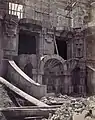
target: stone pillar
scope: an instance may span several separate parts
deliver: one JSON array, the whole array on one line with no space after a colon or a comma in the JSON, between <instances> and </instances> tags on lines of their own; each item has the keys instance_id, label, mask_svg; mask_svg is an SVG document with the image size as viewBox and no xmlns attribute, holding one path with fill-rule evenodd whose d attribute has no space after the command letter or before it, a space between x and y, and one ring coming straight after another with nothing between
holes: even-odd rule
<instances>
[{"instance_id":1,"label":"stone pillar","mask_svg":"<svg viewBox=\"0 0 95 120\"><path fill-rule=\"evenodd\" d=\"M44 28L43 27L39 35L39 49L38 47L39 51L39 55L40 57L44 55L44 45L45 35L46 29Z\"/></svg>"},{"instance_id":2,"label":"stone pillar","mask_svg":"<svg viewBox=\"0 0 95 120\"><path fill-rule=\"evenodd\" d=\"M68 37L68 42L67 40L69 51L67 51L72 53L69 55L68 56L69 59L72 59L70 60L68 60L68 70L71 74L72 87L74 88L74 91L78 93L78 92L82 94L85 94L86 90L85 91L86 83L85 85L86 77L86 46L85 41L86 43L85 38L85 32L81 30L83 29L79 28L74 28L72 32L72 38ZM71 33L68 33L69 37L70 36L69 34ZM77 78L78 76L78 80ZM74 72L71 72L72 71Z\"/></svg>"},{"instance_id":3,"label":"stone pillar","mask_svg":"<svg viewBox=\"0 0 95 120\"><path fill-rule=\"evenodd\" d=\"M67 44L67 59L69 59L73 58L73 50L74 52L73 47L73 31L69 32L71 31L68 31L67 36L68 38L66 42Z\"/></svg>"},{"instance_id":4,"label":"stone pillar","mask_svg":"<svg viewBox=\"0 0 95 120\"><path fill-rule=\"evenodd\" d=\"M40 66L41 62L40 64L41 60L42 55L43 57L44 50L43 52L44 48L43 44L44 40L44 37L43 32L40 32L39 36L37 38L37 42L38 40L37 45L37 54L36 52L37 58L37 82L41 84L42 84L42 75L40 67L42 66Z\"/></svg>"}]
</instances>

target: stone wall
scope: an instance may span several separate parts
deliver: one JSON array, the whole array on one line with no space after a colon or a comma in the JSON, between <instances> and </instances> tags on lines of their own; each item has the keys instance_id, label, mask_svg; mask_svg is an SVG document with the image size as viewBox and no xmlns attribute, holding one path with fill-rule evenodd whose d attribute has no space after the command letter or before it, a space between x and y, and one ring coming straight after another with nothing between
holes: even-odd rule
<instances>
[{"instance_id":1,"label":"stone wall","mask_svg":"<svg viewBox=\"0 0 95 120\"><path fill-rule=\"evenodd\" d=\"M23 71L25 66L28 62L29 61L30 61L33 67L33 69L36 69L37 67L37 59L35 54L30 55L26 54L21 54L23 55L18 55L20 56L16 57L18 65Z\"/></svg>"},{"instance_id":2,"label":"stone wall","mask_svg":"<svg viewBox=\"0 0 95 120\"><path fill-rule=\"evenodd\" d=\"M95 10L95 3L93 3L89 12L90 12L90 21L88 22L88 26L86 27L89 27L85 30L87 31L86 34L86 48L87 48L86 50L87 54L86 52L87 58L87 79L88 93L91 94L95 94L95 81L94 83L95 79L95 14L94 16Z\"/></svg>"},{"instance_id":3,"label":"stone wall","mask_svg":"<svg viewBox=\"0 0 95 120\"><path fill-rule=\"evenodd\" d=\"M6 15L3 19L2 25L3 29L2 28L3 32L3 36L2 45L5 59L7 56L16 56L18 53L18 20L17 16L10 15Z\"/></svg>"},{"instance_id":4,"label":"stone wall","mask_svg":"<svg viewBox=\"0 0 95 120\"><path fill-rule=\"evenodd\" d=\"M87 47L87 59L90 60L95 60L95 26L91 27L89 27L87 31L86 43Z\"/></svg>"},{"instance_id":5,"label":"stone wall","mask_svg":"<svg viewBox=\"0 0 95 120\"><path fill-rule=\"evenodd\" d=\"M53 55L54 53L54 37L53 39L54 35L49 33L49 35L46 31L45 33L45 28L43 31L43 34L40 34L39 37L39 47L38 45L39 49L38 47L40 56L41 54L44 55Z\"/></svg>"},{"instance_id":6,"label":"stone wall","mask_svg":"<svg viewBox=\"0 0 95 120\"><path fill-rule=\"evenodd\" d=\"M55 0L42 0L44 1L40 0L29 0L25 3L26 5L24 11L24 17L28 18L32 18L33 19L42 21L43 24L45 24L43 25L47 27L47 24L49 28L49 25L55 26L59 28L63 28L64 26L68 26L68 18L64 17L67 13L67 11L63 9L63 8L67 5L58 0L57 1Z\"/></svg>"},{"instance_id":7,"label":"stone wall","mask_svg":"<svg viewBox=\"0 0 95 120\"><path fill-rule=\"evenodd\" d=\"M86 37L87 41L86 39L87 43L87 59L90 60L95 60L95 14L94 16L95 8L95 3L93 3L90 11L90 22L88 24L87 35L87 39Z\"/></svg>"},{"instance_id":8,"label":"stone wall","mask_svg":"<svg viewBox=\"0 0 95 120\"><path fill-rule=\"evenodd\" d=\"M2 24L3 18L5 14L6 12L7 14L7 10L8 6L6 2L4 1L6 0L1 1L3 0L0 0L0 76L3 76L4 75L6 70L5 71L6 67L6 64L5 66L3 59L2 61L3 57L3 45L2 47L3 43L2 44L3 41L3 32L2 28L3 30L3 25Z\"/></svg>"},{"instance_id":9,"label":"stone wall","mask_svg":"<svg viewBox=\"0 0 95 120\"><path fill-rule=\"evenodd\" d=\"M2 40L2 33L3 35L2 30L2 23L0 19L0 75L2 75L3 71L2 72L3 64L3 60L2 62L3 55L2 42L3 38Z\"/></svg>"},{"instance_id":10,"label":"stone wall","mask_svg":"<svg viewBox=\"0 0 95 120\"><path fill-rule=\"evenodd\" d=\"M94 1L91 5L91 7L89 11L90 13L90 20L88 24L89 27L91 27L95 26L95 13L94 15L95 11L95 3Z\"/></svg>"},{"instance_id":11,"label":"stone wall","mask_svg":"<svg viewBox=\"0 0 95 120\"><path fill-rule=\"evenodd\" d=\"M87 69L87 74L88 72L87 77L87 82L88 94L90 95L94 95L95 93L95 70L92 66L88 66Z\"/></svg>"},{"instance_id":12,"label":"stone wall","mask_svg":"<svg viewBox=\"0 0 95 120\"><path fill-rule=\"evenodd\" d=\"M89 5L90 7L90 2L89 2L86 0L77 0L77 1L73 7L71 14L72 18L72 26L73 28L84 27L85 23L86 25L89 20L89 14L90 10L89 12L90 8Z\"/></svg>"},{"instance_id":13,"label":"stone wall","mask_svg":"<svg viewBox=\"0 0 95 120\"><path fill-rule=\"evenodd\" d=\"M0 17L3 16L7 13L8 13L8 2L7 4L6 0L2 0L4 1L0 0Z\"/></svg>"}]
</instances>

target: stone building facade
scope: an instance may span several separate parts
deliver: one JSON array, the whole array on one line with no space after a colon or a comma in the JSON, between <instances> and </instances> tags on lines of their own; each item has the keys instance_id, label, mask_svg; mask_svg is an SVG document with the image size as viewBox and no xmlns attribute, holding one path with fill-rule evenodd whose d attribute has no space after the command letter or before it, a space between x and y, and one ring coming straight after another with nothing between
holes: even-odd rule
<instances>
[{"instance_id":1,"label":"stone building facade","mask_svg":"<svg viewBox=\"0 0 95 120\"><path fill-rule=\"evenodd\" d=\"M1 58L0 56L1 61L0 65L1 73L0 71L1 76L3 76L7 74L7 64L5 64L6 59L7 60L14 60L21 69L36 82L47 85L47 91L49 92L53 92L57 93L61 92L63 94L75 95L78 94L85 95L87 91L86 87L91 88L87 85L89 80L91 84L91 80L90 78L88 81L87 74L87 65L89 62L88 58L92 55L88 53L90 50L93 54L89 61L93 61L92 56L94 59L94 47L91 49L92 44L87 36L87 31L89 35L88 29L90 30L88 25L89 19L89 7L85 6L88 4L84 0L85 4L81 3L80 7L76 5L77 7L72 8L72 14L68 17L73 17L73 23L73 27L68 26L72 23L65 17L64 17L67 13L67 11L62 9L63 6L62 6L57 2L55 6L55 1L53 0L50 4L45 1L43 6L41 1L37 1L33 3L34 2L27 1L26 5L29 6L33 6L34 10L31 9L31 7L24 7L23 14L23 18L19 19L18 19L17 15L13 15L12 10L10 15L8 11L1 11L2 13L0 19L0 33L1 35L0 40L1 44L0 48ZM4 2L6 3L1 3L8 7L8 3ZM58 14L62 12L61 16ZM94 37L93 39L93 46L94 44ZM23 1L19 3L23 4ZM24 13L28 13L29 14L24 14ZM58 7L57 11L56 7ZM22 13L20 10L20 14Z\"/></svg>"}]
</instances>

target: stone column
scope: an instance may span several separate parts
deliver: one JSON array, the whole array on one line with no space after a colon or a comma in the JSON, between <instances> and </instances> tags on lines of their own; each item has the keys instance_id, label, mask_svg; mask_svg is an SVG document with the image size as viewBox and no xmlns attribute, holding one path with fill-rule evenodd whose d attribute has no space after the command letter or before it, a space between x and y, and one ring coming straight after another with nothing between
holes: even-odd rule
<instances>
[{"instance_id":1,"label":"stone column","mask_svg":"<svg viewBox=\"0 0 95 120\"><path fill-rule=\"evenodd\" d=\"M43 47L44 44L43 45L44 38L43 32L40 32L40 33L37 38L37 42L38 40L37 45L37 54L36 52L37 58L37 82L41 84L42 84L42 75L43 75L40 68L41 66L40 67L41 61L41 57L43 56L44 50L43 52L44 48L44 45Z\"/></svg>"}]
</instances>

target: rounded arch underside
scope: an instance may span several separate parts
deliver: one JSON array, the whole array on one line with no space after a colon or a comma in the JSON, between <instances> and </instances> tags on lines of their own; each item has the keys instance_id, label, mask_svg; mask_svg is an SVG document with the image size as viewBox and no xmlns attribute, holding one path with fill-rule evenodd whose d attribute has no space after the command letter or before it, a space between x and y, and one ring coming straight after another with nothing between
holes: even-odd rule
<instances>
[{"instance_id":1,"label":"rounded arch underside","mask_svg":"<svg viewBox=\"0 0 95 120\"><path fill-rule=\"evenodd\" d=\"M43 75L44 73L44 67L47 61L55 59L54 60L60 61L58 62L61 63L63 66L65 64L66 60L65 60L61 57L58 55L45 55L41 57L40 66L40 70Z\"/></svg>"}]
</instances>

